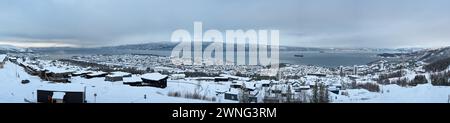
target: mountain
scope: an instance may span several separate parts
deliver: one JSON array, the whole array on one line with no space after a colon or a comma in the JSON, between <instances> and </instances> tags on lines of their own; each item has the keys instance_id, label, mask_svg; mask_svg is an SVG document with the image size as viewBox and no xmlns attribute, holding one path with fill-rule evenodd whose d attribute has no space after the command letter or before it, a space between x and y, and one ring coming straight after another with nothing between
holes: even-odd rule
<instances>
[{"instance_id":1,"label":"mountain","mask_svg":"<svg viewBox=\"0 0 450 123\"><path fill-rule=\"evenodd\" d=\"M32 50L24 48L21 48L10 45L0 45L0 53L16 52L32 52Z\"/></svg>"},{"instance_id":2,"label":"mountain","mask_svg":"<svg viewBox=\"0 0 450 123\"><path fill-rule=\"evenodd\" d=\"M130 50L171 50L179 43L173 42L153 42L151 43L135 44L121 45L117 46L101 47L98 49L113 49Z\"/></svg>"},{"instance_id":3,"label":"mountain","mask_svg":"<svg viewBox=\"0 0 450 123\"><path fill-rule=\"evenodd\" d=\"M62 50L66 51L77 50L153 50L166 51L170 51L180 43L176 42L172 42L166 41L168 42L156 42L137 44L132 44L113 46L102 47L92 48L80 48L60 47L39 48L33 48L33 50L40 51L44 50L49 51L47 50L55 51ZM285 46L280 46L279 50L282 51L329 51L332 49L318 48L303 47ZM203 42L202 44L204 49L211 44L213 43L211 42ZM245 45L246 49L248 49L249 45ZM235 44L236 46L239 45L243 45L241 44ZM223 44L224 47L227 44Z\"/></svg>"},{"instance_id":4,"label":"mountain","mask_svg":"<svg viewBox=\"0 0 450 123\"><path fill-rule=\"evenodd\" d=\"M124 45L108 47L100 47L103 49L117 49L136 50L172 50L175 46L179 44L178 42L151 42L153 43L134 44ZM330 49L318 48L301 47L287 46L280 46L279 50L282 51L319 51L328 50ZM211 44L213 43L211 42L204 42L202 43L203 49L204 49ZM240 45L244 45L242 44L235 44L235 46ZM249 46L248 45L244 46L248 49ZM225 42L222 46L226 46Z\"/></svg>"},{"instance_id":5,"label":"mountain","mask_svg":"<svg viewBox=\"0 0 450 123\"><path fill-rule=\"evenodd\" d=\"M401 52L393 53L386 53L378 54L378 56L385 57L394 57L399 58L404 60L408 60L422 61L427 63L431 63L437 61L448 58L450 58L450 46L446 46L448 47L437 48L429 49L424 49L420 50L416 49L404 49L398 50Z\"/></svg>"},{"instance_id":6,"label":"mountain","mask_svg":"<svg viewBox=\"0 0 450 123\"><path fill-rule=\"evenodd\" d=\"M446 47L434 49L420 50L422 51L412 52L417 55L416 58L418 60L426 62L433 62L447 58L449 58L450 56L450 46Z\"/></svg>"}]
</instances>

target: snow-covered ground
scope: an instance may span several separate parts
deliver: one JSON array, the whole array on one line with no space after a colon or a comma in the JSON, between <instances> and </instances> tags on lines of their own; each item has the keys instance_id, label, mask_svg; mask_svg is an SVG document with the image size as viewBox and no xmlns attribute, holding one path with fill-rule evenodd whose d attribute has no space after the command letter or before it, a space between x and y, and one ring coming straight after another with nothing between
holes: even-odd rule
<instances>
[{"instance_id":1,"label":"snow-covered ground","mask_svg":"<svg viewBox=\"0 0 450 123\"><path fill-rule=\"evenodd\" d=\"M414 87L403 87L393 84L381 86L381 92L377 93L378 92L370 92L364 89L355 89L343 90L347 92L349 96L339 95L331 95L333 102L342 103L401 103L448 103L450 95L450 86L433 86L430 84L426 84L418 85Z\"/></svg>"},{"instance_id":2,"label":"snow-covered ground","mask_svg":"<svg viewBox=\"0 0 450 123\"><path fill-rule=\"evenodd\" d=\"M163 89L152 87L134 87L125 85L121 82L112 82L104 81L104 77L88 79L80 77L73 77L70 83L66 84L58 83L58 87L65 87L69 88L75 86L79 86L86 87L86 100L90 103L198 103L225 102L229 103L234 101L219 99L221 96L216 96L215 90L220 89L228 89L230 84L225 84L210 82L199 83L194 81L172 80L168 80L168 87ZM25 103L25 100L36 101L36 90L50 84L57 84L43 81L38 77L27 74L22 67L10 62L6 62L4 68L0 69L0 102L9 103ZM216 101L212 101L195 99L189 99L182 97L174 97L168 96L169 92L192 93L195 89L202 95L212 98L212 97L217 98ZM22 84L21 81L26 79L30 80L30 83L26 84Z\"/></svg>"},{"instance_id":3,"label":"snow-covered ground","mask_svg":"<svg viewBox=\"0 0 450 123\"><path fill-rule=\"evenodd\" d=\"M32 76L25 72L23 68L11 62L7 61L4 66L4 68L0 68L0 102L13 103L26 103L25 99L31 101L36 101L36 89L51 85L57 85L63 88L69 88L77 86L86 87L86 101L90 103L235 103L238 101L225 100L222 94L216 95L216 92L222 92L229 91L231 82L222 82L202 81L191 78L176 80L168 80L168 84L166 88L144 87L136 87L124 85L122 81L113 82L105 81L104 77L88 79L81 77L73 77L70 84L58 84L45 81L36 76ZM450 86L433 86L429 83L410 87L401 87L395 84L389 85L380 85L381 92L370 92L364 89L353 89L341 90L341 95L331 94L331 101L337 103L448 103L450 92ZM317 80L321 80L327 83L338 84L342 81L331 76L331 78L320 78L313 76L307 76L298 80L307 82L304 84L311 84ZM216 101L183 98L185 94L191 94L195 92L210 99L214 98ZM264 81L248 82L245 85L252 85L256 83L256 90L261 90L261 85ZM259 91L258 102L262 102L264 91ZM408 71L406 77L410 79L414 77L415 73ZM181 97L176 97L168 96L171 93L180 93ZM23 85L21 81L27 79L31 82ZM50 65L44 68L51 68L51 63L44 63ZM362 79L370 80L371 77ZM342 95L343 92L349 95ZM66 67L74 67L72 66L63 66Z\"/></svg>"}]
</instances>

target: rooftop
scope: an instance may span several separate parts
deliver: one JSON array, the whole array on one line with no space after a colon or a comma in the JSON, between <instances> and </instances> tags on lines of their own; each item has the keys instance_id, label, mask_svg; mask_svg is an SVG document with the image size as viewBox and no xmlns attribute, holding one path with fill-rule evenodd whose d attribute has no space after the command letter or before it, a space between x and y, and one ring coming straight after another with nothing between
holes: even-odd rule
<instances>
[{"instance_id":1,"label":"rooftop","mask_svg":"<svg viewBox=\"0 0 450 123\"><path fill-rule=\"evenodd\" d=\"M167 77L167 75L163 75L159 73L155 72L156 73L151 73L143 74L141 77L141 78L149 80L158 81Z\"/></svg>"},{"instance_id":2,"label":"rooftop","mask_svg":"<svg viewBox=\"0 0 450 123\"><path fill-rule=\"evenodd\" d=\"M59 92L84 92L84 86L76 84L47 84L43 85L42 84L39 88L38 86L38 90L54 91Z\"/></svg>"}]
</instances>

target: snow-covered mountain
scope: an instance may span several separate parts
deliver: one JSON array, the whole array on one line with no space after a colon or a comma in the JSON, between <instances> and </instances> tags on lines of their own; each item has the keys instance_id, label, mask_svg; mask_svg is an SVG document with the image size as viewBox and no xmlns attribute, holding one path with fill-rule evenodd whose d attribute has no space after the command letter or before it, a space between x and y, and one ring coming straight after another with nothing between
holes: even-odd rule
<instances>
[{"instance_id":1,"label":"snow-covered mountain","mask_svg":"<svg viewBox=\"0 0 450 123\"><path fill-rule=\"evenodd\" d=\"M431 63L440 60L445 59L450 57L450 46L446 46L448 47L435 48L419 50L420 49L412 49L402 50L402 52L392 53L383 53L378 55L378 56L385 57L395 57L400 58L403 60L408 60L406 59L417 61L422 61L427 63Z\"/></svg>"},{"instance_id":2,"label":"snow-covered mountain","mask_svg":"<svg viewBox=\"0 0 450 123\"><path fill-rule=\"evenodd\" d=\"M25 48L21 48L10 45L0 45L0 53L15 52L33 52L30 50Z\"/></svg>"}]
</instances>

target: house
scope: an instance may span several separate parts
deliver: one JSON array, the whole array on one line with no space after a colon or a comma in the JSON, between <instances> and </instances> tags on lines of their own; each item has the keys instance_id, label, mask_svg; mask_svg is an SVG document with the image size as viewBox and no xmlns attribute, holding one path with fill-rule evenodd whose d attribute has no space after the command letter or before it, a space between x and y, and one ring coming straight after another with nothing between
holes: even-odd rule
<instances>
[{"instance_id":1,"label":"house","mask_svg":"<svg viewBox=\"0 0 450 123\"><path fill-rule=\"evenodd\" d=\"M98 72L93 72L89 74L86 75L85 78L90 79L90 78L101 77L106 77L104 76L108 75L108 73L100 71L96 71Z\"/></svg>"},{"instance_id":2,"label":"house","mask_svg":"<svg viewBox=\"0 0 450 123\"><path fill-rule=\"evenodd\" d=\"M329 87L328 90L329 91L335 94L339 94L339 89L335 87Z\"/></svg>"},{"instance_id":3,"label":"house","mask_svg":"<svg viewBox=\"0 0 450 123\"><path fill-rule=\"evenodd\" d=\"M257 97L255 96L250 96L249 98L249 102L252 103L257 103Z\"/></svg>"},{"instance_id":4,"label":"house","mask_svg":"<svg viewBox=\"0 0 450 123\"><path fill-rule=\"evenodd\" d=\"M252 91L256 90L256 84L251 82L243 82L244 88L242 88L246 91Z\"/></svg>"},{"instance_id":5,"label":"house","mask_svg":"<svg viewBox=\"0 0 450 123\"><path fill-rule=\"evenodd\" d=\"M348 75L348 76L351 80L355 80L359 78L357 75Z\"/></svg>"},{"instance_id":6,"label":"house","mask_svg":"<svg viewBox=\"0 0 450 123\"><path fill-rule=\"evenodd\" d=\"M12 62L17 63L17 58L15 57L8 57L8 59Z\"/></svg>"},{"instance_id":7,"label":"house","mask_svg":"<svg viewBox=\"0 0 450 123\"><path fill-rule=\"evenodd\" d=\"M42 86L38 89L37 90L37 102L42 103L85 103L85 87L77 85L63 84L49 84Z\"/></svg>"},{"instance_id":8,"label":"house","mask_svg":"<svg viewBox=\"0 0 450 123\"><path fill-rule=\"evenodd\" d=\"M39 73L39 77L44 80L48 81L59 82L66 83L70 82L69 79L71 78L71 74L75 71L69 70L67 70L63 68L51 67L50 67L43 70Z\"/></svg>"},{"instance_id":9,"label":"house","mask_svg":"<svg viewBox=\"0 0 450 123\"><path fill-rule=\"evenodd\" d=\"M314 73L310 73L306 75L321 77L326 77L326 74Z\"/></svg>"},{"instance_id":10,"label":"house","mask_svg":"<svg viewBox=\"0 0 450 123\"><path fill-rule=\"evenodd\" d=\"M261 80L260 82L262 87L270 87L270 83L272 83L268 80Z\"/></svg>"},{"instance_id":11,"label":"house","mask_svg":"<svg viewBox=\"0 0 450 123\"><path fill-rule=\"evenodd\" d=\"M272 87L271 85L270 91L271 89L271 93L280 94L282 93L284 87L281 85L273 85Z\"/></svg>"},{"instance_id":12,"label":"house","mask_svg":"<svg viewBox=\"0 0 450 123\"><path fill-rule=\"evenodd\" d=\"M310 86L300 86L296 87L293 87L295 92L300 92L305 90L309 90L310 88Z\"/></svg>"},{"instance_id":13,"label":"house","mask_svg":"<svg viewBox=\"0 0 450 123\"><path fill-rule=\"evenodd\" d=\"M53 93L52 97L53 103L64 103L64 100L65 92L53 92Z\"/></svg>"},{"instance_id":14,"label":"house","mask_svg":"<svg viewBox=\"0 0 450 123\"><path fill-rule=\"evenodd\" d=\"M227 92L227 90L217 89L216 90L215 89L216 95L225 94L223 93Z\"/></svg>"},{"instance_id":15,"label":"house","mask_svg":"<svg viewBox=\"0 0 450 123\"><path fill-rule=\"evenodd\" d=\"M216 79L212 77L198 77L196 78L195 79L195 80L202 81L213 81Z\"/></svg>"},{"instance_id":16,"label":"house","mask_svg":"<svg viewBox=\"0 0 450 123\"><path fill-rule=\"evenodd\" d=\"M118 81L123 81L123 78L126 77L131 77L131 73L129 73L117 71L118 72L111 72L111 74L105 76L105 81L109 81L113 82Z\"/></svg>"},{"instance_id":17,"label":"house","mask_svg":"<svg viewBox=\"0 0 450 123\"><path fill-rule=\"evenodd\" d=\"M6 60L6 55L4 54L0 54L0 68L3 68L4 64L5 63L7 59Z\"/></svg>"},{"instance_id":18,"label":"house","mask_svg":"<svg viewBox=\"0 0 450 123\"><path fill-rule=\"evenodd\" d=\"M230 88L242 88L243 82L241 81L234 81L230 84Z\"/></svg>"},{"instance_id":19,"label":"house","mask_svg":"<svg viewBox=\"0 0 450 123\"><path fill-rule=\"evenodd\" d=\"M129 77L124 77L123 80L123 84L124 84L132 86L137 86L142 85L142 81L143 82L141 78L136 76L133 76Z\"/></svg>"},{"instance_id":20,"label":"house","mask_svg":"<svg viewBox=\"0 0 450 123\"><path fill-rule=\"evenodd\" d=\"M331 85L340 90L342 89L342 84L338 83L335 83Z\"/></svg>"},{"instance_id":21,"label":"house","mask_svg":"<svg viewBox=\"0 0 450 123\"><path fill-rule=\"evenodd\" d=\"M167 75L163 75L159 73L155 72L156 73L148 73L141 76L142 82L143 80L143 85L148 85L150 86L163 88L167 87L167 81L168 77Z\"/></svg>"},{"instance_id":22,"label":"house","mask_svg":"<svg viewBox=\"0 0 450 123\"><path fill-rule=\"evenodd\" d=\"M123 81L123 76L117 75L113 75L109 74L111 75L106 75L105 77L105 81L115 82L116 81Z\"/></svg>"},{"instance_id":23,"label":"house","mask_svg":"<svg viewBox=\"0 0 450 123\"><path fill-rule=\"evenodd\" d=\"M184 74L172 74L170 78L173 80L183 79L187 76Z\"/></svg>"},{"instance_id":24,"label":"house","mask_svg":"<svg viewBox=\"0 0 450 123\"><path fill-rule=\"evenodd\" d=\"M72 72L72 76L80 76L84 77L88 74L91 74L93 72L91 71L78 71L73 73Z\"/></svg>"},{"instance_id":25,"label":"house","mask_svg":"<svg viewBox=\"0 0 450 123\"><path fill-rule=\"evenodd\" d=\"M229 81L238 80L246 81L250 81L250 78L246 77L242 77L236 76L225 74L221 74L218 76L225 77L229 78Z\"/></svg>"},{"instance_id":26,"label":"house","mask_svg":"<svg viewBox=\"0 0 450 123\"><path fill-rule=\"evenodd\" d=\"M230 90L224 93L224 99L230 100L239 101L238 97L239 91L236 89L231 89L230 87Z\"/></svg>"},{"instance_id":27,"label":"house","mask_svg":"<svg viewBox=\"0 0 450 123\"><path fill-rule=\"evenodd\" d=\"M214 80L214 82L225 82L230 81L230 78L228 77L215 77Z\"/></svg>"}]
</instances>

